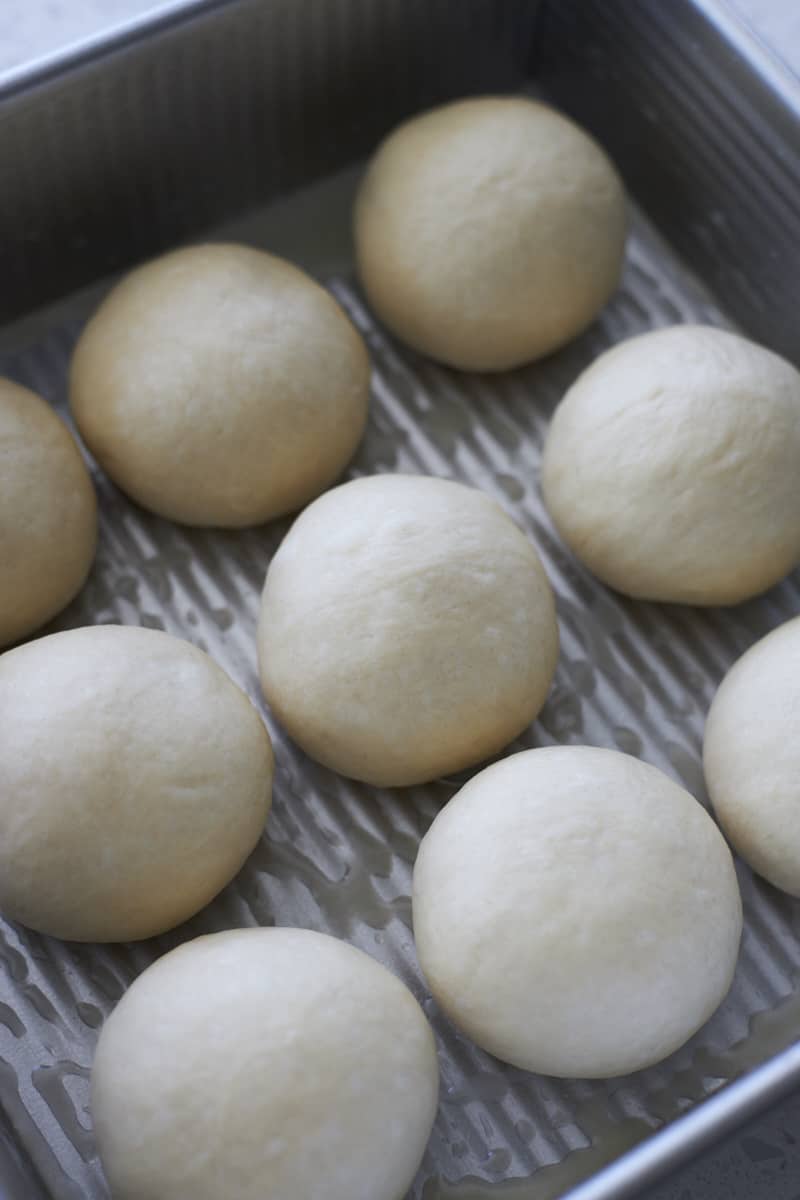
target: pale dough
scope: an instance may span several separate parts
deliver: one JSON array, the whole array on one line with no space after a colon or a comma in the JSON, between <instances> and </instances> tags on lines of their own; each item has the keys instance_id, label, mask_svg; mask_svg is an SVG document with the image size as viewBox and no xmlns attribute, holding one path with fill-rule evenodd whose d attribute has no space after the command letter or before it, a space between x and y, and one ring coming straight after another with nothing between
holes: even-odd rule
<instances>
[{"instance_id":1,"label":"pale dough","mask_svg":"<svg viewBox=\"0 0 800 1200\"><path fill-rule=\"evenodd\" d=\"M432 1032L416 1000L400 981L361 951L324 934L296 929L243 929L197 938L159 959L134 982L102 1029L92 1072L92 1111L100 1156L116 1200L403 1200L419 1165L437 1112L438 1063Z\"/></svg>"},{"instance_id":2,"label":"pale dough","mask_svg":"<svg viewBox=\"0 0 800 1200\"><path fill-rule=\"evenodd\" d=\"M97 535L97 508L94 490L80 452L65 425L42 398L5 378L0 381L0 647L26 636L59 612L81 589L94 559Z\"/></svg>"},{"instance_id":3,"label":"pale dough","mask_svg":"<svg viewBox=\"0 0 800 1200\"><path fill-rule=\"evenodd\" d=\"M334 482L354 452L366 423L369 383L369 359L361 337L331 295L290 263L253 248L219 243L174 251L133 271L112 290L85 329L72 361L70 385L71 408L85 442L112 479L139 504L168 518L191 525L248 526L296 510Z\"/></svg>"},{"instance_id":4,"label":"pale dough","mask_svg":"<svg viewBox=\"0 0 800 1200\"><path fill-rule=\"evenodd\" d=\"M420 476L380 475L352 481L323 495L299 517L271 562L263 594L258 634L261 680L268 703L293 738L314 758L347 776L384 786L413 784L467 767L502 749L534 719L545 699L557 663L558 637L553 594L536 550L503 510L484 493L446 480Z\"/></svg>"},{"instance_id":5,"label":"pale dough","mask_svg":"<svg viewBox=\"0 0 800 1200\"><path fill-rule=\"evenodd\" d=\"M594 319L617 285L623 259L626 225L624 190L614 168L600 147L569 119L540 103L522 97L487 97L454 102L406 121L384 141L371 161L357 197L355 231L358 268L366 293L377 314L402 341L444 363L465 369L498 371L546 355L579 333Z\"/></svg>"},{"instance_id":6,"label":"pale dough","mask_svg":"<svg viewBox=\"0 0 800 1200\"><path fill-rule=\"evenodd\" d=\"M40 932L80 941L138 940L161 932L192 916L231 880L259 838L270 806L273 759L270 742L262 722L246 696L206 654L187 643L155 630L99 625L54 634L5 653L0 659L0 908L5 915Z\"/></svg>"},{"instance_id":7,"label":"pale dough","mask_svg":"<svg viewBox=\"0 0 800 1200\"><path fill-rule=\"evenodd\" d=\"M658 1062L680 1046L708 1019L728 991L736 961L742 923L740 896L730 852L717 828L699 802L654 767L614 751L584 747L555 747L522 752L480 772L445 806L422 841L413 875L413 923L419 960L435 998L451 1019L483 1048L517 1066L556 1076L605 1077L628 1073Z\"/></svg>"},{"instance_id":8,"label":"pale dough","mask_svg":"<svg viewBox=\"0 0 800 1200\"><path fill-rule=\"evenodd\" d=\"M709 711L704 738L704 766L707 785L716 816L735 849L760 875L793 896L800 897L800 618L794 618L759 641L740 658L722 682Z\"/></svg>"},{"instance_id":9,"label":"pale dough","mask_svg":"<svg viewBox=\"0 0 800 1200\"><path fill-rule=\"evenodd\" d=\"M800 559L800 372L779 356L735 334L709 327L684 325L639 335L602 354L574 383L556 410L546 443L542 471L543 496L559 531L576 555L605 583L635 598L704 605L733 604L761 592L782 578Z\"/></svg>"}]
</instances>

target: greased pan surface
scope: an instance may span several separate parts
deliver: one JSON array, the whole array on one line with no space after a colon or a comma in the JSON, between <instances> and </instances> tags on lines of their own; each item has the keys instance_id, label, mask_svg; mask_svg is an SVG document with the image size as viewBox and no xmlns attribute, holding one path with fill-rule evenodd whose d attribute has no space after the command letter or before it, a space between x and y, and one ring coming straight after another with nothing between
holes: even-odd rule
<instances>
[{"instance_id":1,"label":"greased pan surface","mask_svg":"<svg viewBox=\"0 0 800 1200\"><path fill-rule=\"evenodd\" d=\"M108 1196L89 1131L88 1074L98 1029L129 982L155 957L188 936L237 925L277 923L313 927L347 938L393 968L420 998L437 1031L443 1086L439 1118L413 1197L555 1196L794 1039L800 960L800 906L739 867L747 926L734 986L724 1006L687 1046L658 1067L608 1083L548 1080L498 1064L456 1033L436 1009L417 970L410 927L410 871L420 837L460 780L440 780L426 787L389 791L351 783L309 761L266 715L277 756L275 802L265 836L234 883L188 925L148 943L107 947L64 944L0 922L0 1142L9 1197L96 1200ZM604 347L632 333L681 320L727 324L727 318L636 211L622 287L598 323L566 350L539 364L500 376L465 375L438 367L397 346L374 321L353 278L345 229L354 179L352 172L265 210L241 226L219 230L299 259L326 281L368 340L373 361L372 408L368 432L349 474L407 470L451 477L482 487L500 501L538 545L557 594L562 651L554 687L540 719L513 747L584 742L618 748L657 764L704 799L699 753L704 715L719 678L747 645L800 608L800 578L794 576L760 599L731 610L697 610L629 602L596 583L560 544L539 497L538 470L543 439L552 408L578 372ZM84 593L48 630L104 621L165 628L207 649L259 705L254 639L259 593L268 563L289 522L238 533L183 529L140 511L95 471L102 511L98 559ZM0 371L40 391L64 412L68 355L94 296L81 296L3 336ZM523 1191L508 1181L529 1179Z\"/></svg>"}]
</instances>

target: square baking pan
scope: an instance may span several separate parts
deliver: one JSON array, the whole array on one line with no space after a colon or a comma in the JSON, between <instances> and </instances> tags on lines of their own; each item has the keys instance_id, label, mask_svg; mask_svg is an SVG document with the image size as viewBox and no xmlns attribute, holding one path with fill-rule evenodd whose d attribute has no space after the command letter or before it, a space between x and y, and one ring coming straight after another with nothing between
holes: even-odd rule
<instances>
[{"instance_id":1,"label":"square baking pan","mask_svg":"<svg viewBox=\"0 0 800 1200\"><path fill-rule=\"evenodd\" d=\"M703 717L721 675L751 642L800 610L800 573L756 600L728 610L699 610L626 601L594 581L561 545L540 500L537 476L543 437L552 408L579 371L610 343L661 324L700 321L736 328L799 362L800 86L716 0L530 0L194 0L0 80L0 371L36 389L65 413L67 360L82 323L116 271L174 244L204 237L239 238L292 258L326 282L364 334L373 358L372 412L367 434L348 474L403 470L459 478L494 494L538 544L557 594L563 649L554 687L539 720L513 747L584 742L623 749L665 769L705 802L700 756ZM437 1033L442 1077L441 1110L412 1196L417 1200L571 1196L585 1200L633 1197L800 1084L800 905L737 865L747 919L732 992L716 1015L685 1047L655 1068L609 1082L547 1079L501 1065L460 1036L435 1008L416 964L410 925L410 873L419 838L461 779L392 792L353 784L309 761L265 713L278 761L274 805L265 836L236 880L202 914L167 936L131 946L69 945L0 921L0 1196L13 1200L100 1200L108 1195L91 1137L87 1080L97 1031L127 985L155 957L191 935L238 925L275 923L313 927L350 939L398 973L419 997ZM399 346L373 318L354 279L348 219L360 161L401 117L456 95L532 89L586 125L614 156L631 195L631 234L622 286L596 324L566 349L541 363L491 378L448 371ZM83 594L45 631L107 621L163 628L208 649L259 705L253 631L265 569L289 522L241 532L182 529L135 508L92 466L102 509L98 559Z\"/></svg>"}]
</instances>

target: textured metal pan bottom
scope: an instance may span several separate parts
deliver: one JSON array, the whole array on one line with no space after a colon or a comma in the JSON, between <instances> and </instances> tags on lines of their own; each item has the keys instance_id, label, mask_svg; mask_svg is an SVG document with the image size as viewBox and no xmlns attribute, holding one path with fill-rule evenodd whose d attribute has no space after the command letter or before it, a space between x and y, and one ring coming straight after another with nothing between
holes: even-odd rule
<instances>
[{"instance_id":1,"label":"textured metal pan bottom","mask_svg":"<svg viewBox=\"0 0 800 1200\"><path fill-rule=\"evenodd\" d=\"M63 944L0 921L0 1152L26 1188L19 1196L95 1200L108 1195L92 1142L87 1081L97 1030L127 985L154 958L187 937L232 926L275 923L319 928L352 941L396 971L420 998L438 1036L443 1087L439 1118L412 1196L420 1198L514 1195L553 1197L793 1038L800 1014L796 986L800 964L800 906L739 867L747 920L741 957L731 995L707 1026L684 1048L658 1067L608 1083L544 1079L499 1064L458 1035L436 1009L419 975L410 928L410 871L420 837L460 779L395 792L353 784L310 762L266 715L278 755L274 807L263 839L235 881L199 916L167 936L128 947ZM731 610L695 610L626 601L595 582L560 544L541 502L537 478L543 437L554 405L575 376L600 350L623 337L663 324L697 321L726 325L725 316L640 217L635 214L623 286L598 323L566 350L540 364L499 376L464 375L437 367L396 345L373 320L353 279L346 234L352 173L275 206L223 235L243 237L302 262L323 277L369 341L374 366L371 423L350 475L388 471L424 472L461 479L493 494L537 543L557 593L563 647L555 684L539 720L513 747L582 742L618 748L659 765L704 799L699 749L705 711L723 672L752 641L800 609L797 575L757 600ZM113 621L165 629L205 647L259 704L254 639L259 594L268 562L288 526L286 521L242 533L182 529L136 508L97 472L102 529L97 560L85 591L50 629ZM64 411L66 371L70 350L92 297L82 296L2 336L0 370L43 393Z\"/></svg>"}]
</instances>

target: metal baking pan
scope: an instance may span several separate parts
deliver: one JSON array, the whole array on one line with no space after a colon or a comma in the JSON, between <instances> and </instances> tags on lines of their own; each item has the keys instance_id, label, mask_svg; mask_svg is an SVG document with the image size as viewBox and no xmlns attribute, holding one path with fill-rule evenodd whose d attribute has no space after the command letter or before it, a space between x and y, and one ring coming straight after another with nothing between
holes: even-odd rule
<instances>
[{"instance_id":1,"label":"metal baking pan","mask_svg":"<svg viewBox=\"0 0 800 1200\"><path fill-rule=\"evenodd\" d=\"M553 406L573 378L603 347L629 334L681 320L734 325L798 361L796 252L800 239L800 89L714 0L552 0L539 6L526 0L233 0L174 4L157 17L17 74L0 84L0 310L0 369L64 407L67 357L82 322L114 272L169 245L201 236L237 237L292 257L328 283L370 343L374 366L371 420L350 474L403 470L457 477L494 494L538 543L557 593L563 647L555 685L540 719L514 746L585 742L624 749L659 765L704 799L699 750L705 709L724 670L756 638L800 610L798 573L760 599L729 610L696 610L626 601L593 581L559 542L540 500L537 477L542 438ZM87 1080L97 1030L126 986L157 954L200 932L253 923L309 925L349 939L394 969L421 999L438 1035L443 1086L439 1118L412 1196L417 1200L561 1196L597 1200L633 1196L799 1084L800 906L739 866L747 926L735 983L723 1007L688 1045L657 1067L609 1083L546 1079L501 1065L457 1034L436 1009L418 972L409 922L409 876L419 837L460 780L392 792L349 783L312 762L288 742L266 712L278 759L274 809L264 838L234 883L195 919L167 936L131 946L67 945L0 921L0 1194L10 1200L99 1200L107 1195L90 1130ZM623 285L598 322L566 350L539 364L492 378L449 372L401 348L374 322L353 277L348 214L359 160L400 117L454 95L533 87L587 125L612 152L632 192L632 230ZM253 631L259 590L286 521L242 533L182 529L138 510L95 470L101 505L100 551L87 588L51 628L114 621L168 629L207 648L258 703Z\"/></svg>"}]
</instances>

